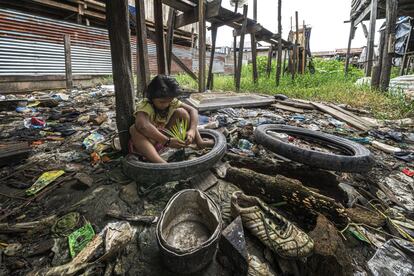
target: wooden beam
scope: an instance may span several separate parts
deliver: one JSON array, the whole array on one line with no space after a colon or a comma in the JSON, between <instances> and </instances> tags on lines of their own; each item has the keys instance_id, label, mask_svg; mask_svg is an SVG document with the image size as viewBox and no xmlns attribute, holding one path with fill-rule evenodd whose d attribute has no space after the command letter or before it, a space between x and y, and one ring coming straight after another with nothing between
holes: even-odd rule
<instances>
[{"instance_id":1,"label":"wooden beam","mask_svg":"<svg viewBox=\"0 0 414 276\"><path fill-rule=\"evenodd\" d=\"M208 75L207 82L207 89L212 90L213 88L214 77L213 72L214 57L215 53L216 45L217 32L218 28L214 25L211 27L213 27L211 31L212 42L212 46L210 55L210 59Z\"/></svg>"},{"instance_id":2,"label":"wooden beam","mask_svg":"<svg viewBox=\"0 0 414 276\"><path fill-rule=\"evenodd\" d=\"M214 24L217 28L223 26L233 23L236 23L242 21L244 19L242 14L237 14L229 20L221 21L218 23L211 24L213 25L209 27L206 29L211 30Z\"/></svg>"},{"instance_id":3,"label":"wooden beam","mask_svg":"<svg viewBox=\"0 0 414 276\"><path fill-rule=\"evenodd\" d=\"M164 4L169 6L177 10L184 12L188 11L194 8L197 5L191 5L187 3L182 1L172 0L162 0L162 1Z\"/></svg>"},{"instance_id":4,"label":"wooden beam","mask_svg":"<svg viewBox=\"0 0 414 276\"><path fill-rule=\"evenodd\" d=\"M171 74L171 55L173 47L174 33L175 26L176 12L174 8L170 8L169 13L168 21L167 24L168 29L167 31L166 46L166 50L167 68L168 74Z\"/></svg>"},{"instance_id":5,"label":"wooden beam","mask_svg":"<svg viewBox=\"0 0 414 276\"><path fill-rule=\"evenodd\" d=\"M356 26L363 21L364 21L367 16L370 12L371 11L371 7L368 5L359 16L355 19L351 19L351 21L353 21L355 26Z\"/></svg>"},{"instance_id":6,"label":"wooden beam","mask_svg":"<svg viewBox=\"0 0 414 276\"><path fill-rule=\"evenodd\" d=\"M350 54L351 48L352 40L354 36L355 28L354 21L351 21L350 26L350 30L348 44L346 57L345 62L345 76L347 76L349 67Z\"/></svg>"},{"instance_id":7,"label":"wooden beam","mask_svg":"<svg viewBox=\"0 0 414 276\"><path fill-rule=\"evenodd\" d=\"M166 63L165 41L164 38L163 17L162 4L161 0L153 0L154 8L154 18L157 19L154 23L155 23L155 36L156 40L155 42L156 46L157 58L158 74L167 74Z\"/></svg>"},{"instance_id":8,"label":"wooden beam","mask_svg":"<svg viewBox=\"0 0 414 276\"><path fill-rule=\"evenodd\" d=\"M277 60L276 77L276 86L279 86L280 82L281 71L282 59L282 37L281 39L282 33L282 17L281 13L282 5L282 1L280 0L278 0L278 32L279 36L278 43Z\"/></svg>"},{"instance_id":9,"label":"wooden beam","mask_svg":"<svg viewBox=\"0 0 414 276\"><path fill-rule=\"evenodd\" d=\"M206 22L205 13L206 13L204 0L200 0L198 1L199 35L199 57L198 55L199 63L199 80L198 91L203 93L206 89L205 78L206 62L205 64L206 52Z\"/></svg>"},{"instance_id":10,"label":"wooden beam","mask_svg":"<svg viewBox=\"0 0 414 276\"><path fill-rule=\"evenodd\" d=\"M365 76L367 77L371 76L374 54L374 49L375 31L377 15L378 5L378 0L371 0L370 24L369 29L367 44L367 52L366 59L367 61L365 69Z\"/></svg>"},{"instance_id":11,"label":"wooden beam","mask_svg":"<svg viewBox=\"0 0 414 276\"><path fill-rule=\"evenodd\" d=\"M134 122L133 114L134 110L133 84L132 75L130 35L128 0L119 0L117 1L107 1L106 5L107 25L111 49L112 65L113 79L115 91L116 116L116 120L122 151L124 154L128 154L128 144L130 137L129 132L129 128Z\"/></svg>"},{"instance_id":12,"label":"wooden beam","mask_svg":"<svg viewBox=\"0 0 414 276\"><path fill-rule=\"evenodd\" d=\"M71 56L71 46L70 35L66 34L65 36L64 34L64 42L65 62L65 68L66 84L66 88L69 92L72 89L73 85L72 71Z\"/></svg>"},{"instance_id":13,"label":"wooden beam","mask_svg":"<svg viewBox=\"0 0 414 276\"><path fill-rule=\"evenodd\" d=\"M234 83L236 87L237 71L237 54L236 50L237 46L237 36L234 35L236 29L234 26L233 34L233 56L234 70L233 68L234 82ZM235 8L234 13L237 13L238 7L238 1L236 1L235 4ZM243 16L243 21L245 18L243 14Z\"/></svg>"},{"instance_id":14,"label":"wooden beam","mask_svg":"<svg viewBox=\"0 0 414 276\"><path fill-rule=\"evenodd\" d=\"M395 31L396 21L397 17L398 5L396 0L386 0L386 24L385 43L383 57L382 70L380 80L380 89L385 92L389 86L392 64L392 58L394 54L395 50L394 45L395 47Z\"/></svg>"},{"instance_id":15,"label":"wooden beam","mask_svg":"<svg viewBox=\"0 0 414 276\"><path fill-rule=\"evenodd\" d=\"M172 60L183 70L192 78L196 81L198 81L198 79L197 75L182 62L174 53L171 53Z\"/></svg>"},{"instance_id":16,"label":"wooden beam","mask_svg":"<svg viewBox=\"0 0 414 276\"><path fill-rule=\"evenodd\" d=\"M144 98L146 95L147 86L150 81L150 72L148 55L147 36L147 29L145 21L145 0L135 0L136 14L136 39L137 43L136 45L137 69L137 96L140 98Z\"/></svg>"},{"instance_id":17,"label":"wooden beam","mask_svg":"<svg viewBox=\"0 0 414 276\"><path fill-rule=\"evenodd\" d=\"M191 24L195 23L200 20L199 19L198 13L199 15L198 7L194 7L194 8L188 11L176 16L176 23L175 27L178 28ZM221 0L216 0L212 2L207 2L207 5L205 5L205 20L218 16L221 5Z\"/></svg>"},{"instance_id":18,"label":"wooden beam","mask_svg":"<svg viewBox=\"0 0 414 276\"><path fill-rule=\"evenodd\" d=\"M260 32L263 28L264 27L259 24L254 24L246 26L246 30L245 30L244 34L250 34ZM240 36L242 32L241 29L241 27L240 27L237 29L233 30L233 36Z\"/></svg>"},{"instance_id":19,"label":"wooden beam","mask_svg":"<svg viewBox=\"0 0 414 276\"><path fill-rule=\"evenodd\" d=\"M270 77L270 73L271 73L272 66L271 63L272 65L273 51L273 46L272 44L269 46L268 55L266 70L266 74L268 78Z\"/></svg>"},{"instance_id":20,"label":"wooden beam","mask_svg":"<svg viewBox=\"0 0 414 276\"><path fill-rule=\"evenodd\" d=\"M247 24L247 13L248 9L247 5L244 5L243 8L243 12L244 20L242 26L240 38L239 48L238 59L238 64L236 78L236 91L240 91L241 76L242 62L243 57L244 41Z\"/></svg>"},{"instance_id":21,"label":"wooden beam","mask_svg":"<svg viewBox=\"0 0 414 276\"><path fill-rule=\"evenodd\" d=\"M254 34L250 34L251 38L251 46L252 64L252 75L254 84L257 84L258 80L257 61L257 52L256 45L257 47L256 39Z\"/></svg>"}]
</instances>

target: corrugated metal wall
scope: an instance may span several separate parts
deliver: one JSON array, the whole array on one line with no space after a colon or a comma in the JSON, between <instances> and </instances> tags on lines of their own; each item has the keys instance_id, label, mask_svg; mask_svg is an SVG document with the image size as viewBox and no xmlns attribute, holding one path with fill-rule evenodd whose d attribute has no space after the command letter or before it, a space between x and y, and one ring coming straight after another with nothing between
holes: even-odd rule
<instances>
[{"instance_id":1,"label":"corrugated metal wall","mask_svg":"<svg viewBox=\"0 0 414 276\"><path fill-rule=\"evenodd\" d=\"M107 30L70 23L27 14L6 9L0 9L0 77L13 76L65 75L64 60L63 35L67 34L71 36L72 63L73 75L107 75L112 73L110 47ZM174 45L173 51L189 68L193 68L193 61L197 55L197 51L184 46ZM148 40L148 49L151 73L156 73L156 47L152 40ZM132 48L133 72L136 67L136 36L131 37ZM183 72L174 62L172 68L173 73ZM216 61L221 62L220 56Z\"/></svg>"}]
</instances>

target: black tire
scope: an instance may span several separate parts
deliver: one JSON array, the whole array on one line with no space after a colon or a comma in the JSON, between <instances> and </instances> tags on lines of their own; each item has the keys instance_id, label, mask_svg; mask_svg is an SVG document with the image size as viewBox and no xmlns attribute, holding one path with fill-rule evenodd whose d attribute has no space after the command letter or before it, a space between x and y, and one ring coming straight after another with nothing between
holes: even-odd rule
<instances>
[{"instance_id":1,"label":"black tire","mask_svg":"<svg viewBox=\"0 0 414 276\"><path fill-rule=\"evenodd\" d=\"M371 152L365 147L350 140L321 132L309 130L302 128L284 125L270 124L272 125L262 125L256 128L255 133L255 138L257 142L273 152L294 161L311 166L329 170L347 172L367 172L372 168L374 161ZM342 150L350 155L339 155L331 153L327 153L304 149L270 136L267 131L281 132L309 140L317 141Z\"/></svg>"},{"instance_id":2,"label":"black tire","mask_svg":"<svg viewBox=\"0 0 414 276\"><path fill-rule=\"evenodd\" d=\"M214 130L209 130L200 130L200 134L204 137L206 137L214 139L215 143L214 147L206 154L196 159L164 164L151 163L139 161L134 155L127 155L122 161L123 172L128 176L138 182L160 183L185 179L199 174L210 169L210 168L222 158L226 151L226 140L223 134Z\"/></svg>"}]
</instances>

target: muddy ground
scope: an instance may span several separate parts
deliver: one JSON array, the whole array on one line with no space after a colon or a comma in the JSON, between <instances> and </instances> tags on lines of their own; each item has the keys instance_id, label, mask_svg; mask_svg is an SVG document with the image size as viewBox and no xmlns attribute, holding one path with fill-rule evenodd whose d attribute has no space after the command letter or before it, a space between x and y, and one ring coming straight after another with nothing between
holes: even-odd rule
<instances>
[{"instance_id":1,"label":"muddy ground","mask_svg":"<svg viewBox=\"0 0 414 276\"><path fill-rule=\"evenodd\" d=\"M49 267L62 265L70 261L67 237L57 235L52 230L56 219L72 212L78 212L81 218L76 228L90 221L97 234L110 222L119 220L107 215L111 212L157 217L171 196L179 190L196 186L198 180L185 180L155 185L133 181L123 174L120 164L121 155L112 141L116 133L113 91L107 87L98 87L91 89L73 91L67 100L63 91L49 91L17 96L21 99L31 97L29 110L23 106L23 113L16 112L16 106L6 106L0 113L1 124L0 145L27 141L32 149L27 157L10 158L0 170L0 275L26 275ZM386 240L394 237L412 240L410 229L413 201L413 178L402 173L403 168L413 169L413 162L405 162L392 155L365 144L374 155L375 163L371 172L362 174L328 172L294 163L272 153L255 143L253 130L258 124L279 122L326 132L349 138L371 138L411 151L414 147L411 140L403 137L412 137L413 127L390 122L380 128L384 137L359 131L316 110L310 110L301 114L269 108L237 109L205 113L201 120L219 121L218 130L227 135L228 154L222 161L232 160L231 154L246 158L270 159L287 163L284 176L298 179L313 191L334 199L348 210L354 224L341 227L321 214L299 215L290 204L279 204L276 209L307 232L315 240L315 254L305 260L285 260L271 253L261 242L246 231L248 253L257 256L262 264L267 264L278 275L369 275L368 261ZM155 238L155 223L130 222L137 230L133 240L114 256L76 273L86 275L177 275L168 271L162 264ZM217 183L205 191L220 205L225 226L231 222L230 210L230 197L239 185L220 178L214 168L211 172L218 177ZM41 174L52 170L65 170L64 174L34 196L27 196L25 190L32 185ZM219 253L212 263L198 275L238 275ZM104 137L100 148L86 149L82 144L85 138L96 130ZM404 221L407 236L386 223L386 219ZM327 147L293 139L292 143L308 148L330 151ZM45 127L33 128L31 117L39 118L47 123ZM359 193L353 196L339 187L340 182L347 184ZM39 221L49 217L49 221L25 227L22 223ZM402 133L402 140L394 139L390 132ZM79 180L79 172L89 176L86 180ZM55 97L53 101L43 101L51 96ZM308 171L307 177L303 177L303 170Z\"/></svg>"}]
</instances>

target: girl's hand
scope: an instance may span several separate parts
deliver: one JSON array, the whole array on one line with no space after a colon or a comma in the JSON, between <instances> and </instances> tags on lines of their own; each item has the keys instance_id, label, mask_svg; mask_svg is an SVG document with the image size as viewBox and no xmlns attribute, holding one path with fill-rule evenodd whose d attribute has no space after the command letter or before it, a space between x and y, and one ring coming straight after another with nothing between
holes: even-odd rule
<instances>
[{"instance_id":1,"label":"girl's hand","mask_svg":"<svg viewBox=\"0 0 414 276\"><path fill-rule=\"evenodd\" d=\"M181 149L179 148L183 148L187 145L186 144L179 140L175 138L171 138L169 145L169 147L174 148Z\"/></svg>"},{"instance_id":2,"label":"girl's hand","mask_svg":"<svg viewBox=\"0 0 414 276\"><path fill-rule=\"evenodd\" d=\"M186 141L185 141L187 145L191 144L193 141L195 137L195 130L191 129L190 128L187 132L187 136Z\"/></svg>"}]
</instances>

